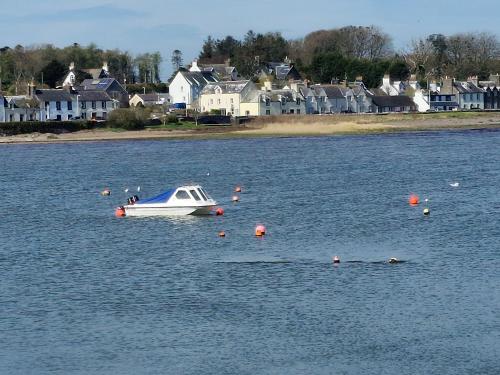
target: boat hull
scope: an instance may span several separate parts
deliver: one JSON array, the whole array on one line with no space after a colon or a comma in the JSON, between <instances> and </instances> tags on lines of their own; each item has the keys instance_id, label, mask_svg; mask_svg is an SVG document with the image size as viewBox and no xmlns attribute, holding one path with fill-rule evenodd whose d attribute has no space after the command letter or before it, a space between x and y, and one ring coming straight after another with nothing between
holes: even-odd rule
<instances>
[{"instance_id":1,"label":"boat hull","mask_svg":"<svg viewBox=\"0 0 500 375\"><path fill-rule=\"evenodd\" d=\"M174 216L197 215L208 215L212 214L212 211L215 206L184 207L156 207L136 205L129 205L124 207L126 216L136 217L149 216Z\"/></svg>"}]
</instances>

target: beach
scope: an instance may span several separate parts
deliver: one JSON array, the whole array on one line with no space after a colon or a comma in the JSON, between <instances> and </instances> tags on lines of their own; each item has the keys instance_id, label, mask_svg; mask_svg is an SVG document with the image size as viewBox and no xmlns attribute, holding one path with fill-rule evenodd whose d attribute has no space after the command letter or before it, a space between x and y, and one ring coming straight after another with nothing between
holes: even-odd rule
<instances>
[{"instance_id":1,"label":"beach","mask_svg":"<svg viewBox=\"0 0 500 375\"><path fill-rule=\"evenodd\" d=\"M40 133L22 134L10 136L0 136L0 143L29 143L72 142L121 140L162 139L199 139L214 138L275 136L279 137L298 136L321 136L351 134L387 133L396 132L427 131L444 131L475 129L500 129L500 112L450 112L448 113L413 114L367 115L314 115L292 116L275 116L258 118L246 124L237 126L201 126L197 129L150 128L136 131L125 131L109 129L108 128L56 134L48 133Z\"/></svg>"}]
</instances>

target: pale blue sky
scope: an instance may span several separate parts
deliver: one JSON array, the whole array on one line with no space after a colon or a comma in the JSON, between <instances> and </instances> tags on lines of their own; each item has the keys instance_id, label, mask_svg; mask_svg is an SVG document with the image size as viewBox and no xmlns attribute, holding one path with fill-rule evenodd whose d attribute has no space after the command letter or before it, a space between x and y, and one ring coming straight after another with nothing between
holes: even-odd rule
<instances>
[{"instance_id":1,"label":"pale blue sky","mask_svg":"<svg viewBox=\"0 0 500 375\"><path fill-rule=\"evenodd\" d=\"M175 49L181 49L186 62L197 56L205 37L210 34L217 38L227 35L242 37L250 28L256 32L279 31L287 38L297 38L316 30L352 25L375 25L380 27L392 37L396 49L405 48L412 39L434 33L450 34L460 32L474 32L487 31L500 35L500 0L481 0L474 3L463 0L422 0L418 1L390 0L321 0L305 1L291 0L283 1L255 0L249 1L231 0L183 0L89 0L74 2L55 0L23 0L0 4L0 46L28 45L40 43L50 43L61 47L77 42L83 45L93 42L102 48L117 48L135 53L160 51L164 59L162 79L166 79L170 73L170 54Z\"/></svg>"}]
</instances>

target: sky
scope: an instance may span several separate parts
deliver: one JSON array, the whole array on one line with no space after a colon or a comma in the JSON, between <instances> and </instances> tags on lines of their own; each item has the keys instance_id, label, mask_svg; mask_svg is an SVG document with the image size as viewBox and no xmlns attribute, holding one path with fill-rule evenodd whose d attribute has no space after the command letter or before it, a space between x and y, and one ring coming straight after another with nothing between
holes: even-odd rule
<instances>
[{"instance_id":1,"label":"sky","mask_svg":"<svg viewBox=\"0 0 500 375\"><path fill-rule=\"evenodd\" d=\"M460 32L490 32L500 37L500 0L480 0L477 7L467 0L421 0L417 1L397 0L314 0L310 2L294 0L283 1L255 0L250 1L232 0L140 0L88 0L71 2L58 0L30 0L5 2L0 2L0 47L20 44L24 46L47 43L62 47L75 43L86 45L93 42L101 48L126 50L134 54L158 51L163 55L161 78L166 81L172 72L170 58L173 50L182 50L185 64L189 62L198 55L204 40L209 35L219 39L229 34L239 39L250 29L256 32L281 32L286 39L300 38L313 31L350 25L363 26L375 25L390 35L396 50L407 49L411 40L437 33L448 35Z\"/></svg>"}]
</instances>

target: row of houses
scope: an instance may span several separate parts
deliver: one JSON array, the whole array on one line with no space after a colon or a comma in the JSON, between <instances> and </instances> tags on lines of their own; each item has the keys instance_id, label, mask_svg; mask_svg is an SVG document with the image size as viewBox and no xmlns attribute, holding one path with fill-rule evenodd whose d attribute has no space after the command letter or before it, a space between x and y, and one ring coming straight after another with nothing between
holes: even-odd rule
<instances>
[{"instance_id":1,"label":"row of houses","mask_svg":"<svg viewBox=\"0 0 500 375\"><path fill-rule=\"evenodd\" d=\"M363 113L386 113L395 112L464 110L479 109L500 109L499 75L492 75L489 81L479 81L474 77L464 82L445 78L441 84L431 84L429 89L423 90L414 76L406 81L392 81L388 75L384 76L382 84L377 88L367 88L360 77L353 82L345 82L334 84L318 84L312 85L301 79L300 74L289 61L278 63L268 63L260 75L263 85L253 84L240 77L235 67L230 66L229 61L224 64L204 65L194 61L189 69L180 69L170 84L169 91L172 103L181 103L188 108L204 112L217 111L235 116L277 114ZM293 102L295 106L289 104Z\"/></svg>"}]
</instances>

